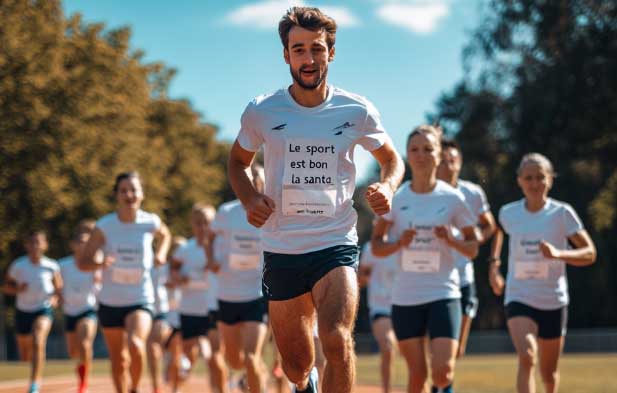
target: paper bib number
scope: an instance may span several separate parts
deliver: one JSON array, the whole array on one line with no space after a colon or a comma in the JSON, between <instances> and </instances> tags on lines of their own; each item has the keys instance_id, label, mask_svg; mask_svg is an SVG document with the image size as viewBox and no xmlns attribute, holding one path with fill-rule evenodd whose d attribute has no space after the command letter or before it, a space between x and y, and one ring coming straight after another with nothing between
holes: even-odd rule
<instances>
[{"instance_id":1,"label":"paper bib number","mask_svg":"<svg viewBox=\"0 0 617 393\"><path fill-rule=\"evenodd\" d=\"M143 259L142 254L142 248L141 244L119 244L116 249L117 261L119 263L127 265L137 264L141 264Z\"/></svg>"},{"instance_id":2,"label":"paper bib number","mask_svg":"<svg viewBox=\"0 0 617 393\"><path fill-rule=\"evenodd\" d=\"M409 249L405 248L402 252L402 269L407 272L424 273L435 273L440 271L440 253L437 251L430 251Z\"/></svg>"},{"instance_id":3,"label":"paper bib number","mask_svg":"<svg viewBox=\"0 0 617 393\"><path fill-rule=\"evenodd\" d=\"M231 269L236 270L254 270L259 268L261 257L260 239L257 234L246 232L234 232L231 236L231 240L229 262Z\"/></svg>"},{"instance_id":4,"label":"paper bib number","mask_svg":"<svg viewBox=\"0 0 617 393\"><path fill-rule=\"evenodd\" d=\"M134 268L112 267L112 281L119 284L138 284L141 282L143 270L138 268Z\"/></svg>"},{"instance_id":5,"label":"paper bib number","mask_svg":"<svg viewBox=\"0 0 617 393\"><path fill-rule=\"evenodd\" d=\"M299 139L286 139L285 144L285 155L282 197L282 213L287 216L297 215L302 216L317 216L334 217L336 208L338 162L338 153L334 144L321 140L297 138Z\"/></svg>"},{"instance_id":6,"label":"paper bib number","mask_svg":"<svg viewBox=\"0 0 617 393\"><path fill-rule=\"evenodd\" d=\"M515 261L515 278L519 280L543 280L548 279L549 273L549 263L541 261Z\"/></svg>"}]
</instances>

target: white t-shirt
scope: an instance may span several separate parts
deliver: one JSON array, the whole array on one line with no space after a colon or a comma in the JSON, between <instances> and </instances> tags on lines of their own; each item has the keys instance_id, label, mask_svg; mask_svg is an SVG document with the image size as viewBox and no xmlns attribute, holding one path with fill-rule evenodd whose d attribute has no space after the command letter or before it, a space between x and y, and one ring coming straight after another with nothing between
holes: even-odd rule
<instances>
[{"instance_id":1,"label":"white t-shirt","mask_svg":"<svg viewBox=\"0 0 617 393\"><path fill-rule=\"evenodd\" d=\"M139 210L135 222L129 223L121 222L115 212L107 215L98 220L96 225L103 233L105 237L104 253L117 258L112 266L103 270L102 286L99 296L99 303L109 306L118 307L154 303L154 292L151 280L151 273L154 255L152 245L155 233L162 225L159 217L155 214Z\"/></svg>"},{"instance_id":2,"label":"white t-shirt","mask_svg":"<svg viewBox=\"0 0 617 393\"><path fill-rule=\"evenodd\" d=\"M62 292L64 301L63 306L64 314L70 316L76 316L88 310L96 309L96 296L99 289L95 283L94 272L87 272L79 270L77 265L73 256L68 256L58 261L64 286Z\"/></svg>"},{"instance_id":3,"label":"white t-shirt","mask_svg":"<svg viewBox=\"0 0 617 393\"><path fill-rule=\"evenodd\" d=\"M390 314L392 303L392 289L395 277L398 271L397 254L386 257L378 257L373 254L370 242L367 242L364 246L361 253L360 266L371 266L371 274L368 286L368 306L371 315L379 314Z\"/></svg>"},{"instance_id":4,"label":"white t-shirt","mask_svg":"<svg viewBox=\"0 0 617 393\"><path fill-rule=\"evenodd\" d=\"M565 261L544 258L539 248L539 243L544 240L550 243L558 249L568 249L568 238L584 229L580 219L572 207L568 204L549 198L541 210L534 213L529 212L525 206L525 198L501 207L499 214L499 221L503 229L509 236L508 270L505 294L505 304L513 301L520 302L539 309L548 310L561 308L569 303Z\"/></svg>"},{"instance_id":5,"label":"white t-shirt","mask_svg":"<svg viewBox=\"0 0 617 393\"><path fill-rule=\"evenodd\" d=\"M461 192L442 181L438 180L435 189L428 193L419 194L412 191L410 181L403 183L394 196L392 210L382 217L393 224L390 231L393 239L398 239L405 229L415 228L417 233L409 247L399 250L399 272L396 276L392 298L393 304L404 306L423 304L439 300L460 298L459 276L456 266L456 256L454 250L434 234L434 227L441 225L451 225L459 229L475 225L476 219L470 211Z\"/></svg>"},{"instance_id":6,"label":"white t-shirt","mask_svg":"<svg viewBox=\"0 0 617 393\"><path fill-rule=\"evenodd\" d=\"M264 225L262 232L263 250L271 252L289 254L302 254L338 245L357 245L356 222L357 218L352 199L355 187L354 147L358 144L370 151L377 149L389 140L376 109L367 99L329 85L327 98L321 105L311 108L300 106L291 96L286 88L269 95L257 97L246 108L241 119L241 127L237 140L243 149L254 152L264 145L265 175L266 179L265 194L274 200L277 208Z\"/></svg>"},{"instance_id":7,"label":"white t-shirt","mask_svg":"<svg viewBox=\"0 0 617 393\"><path fill-rule=\"evenodd\" d=\"M472 213L476 218L476 224L479 216L491 210L490 209L485 193L480 186L471 182L459 179L456 189L462 193L468 206ZM457 258L457 267L460 277L460 286L463 287L470 285L475 281L473 262L465 256L455 251L455 254Z\"/></svg>"},{"instance_id":8,"label":"white t-shirt","mask_svg":"<svg viewBox=\"0 0 617 393\"><path fill-rule=\"evenodd\" d=\"M215 220L211 223L211 228L222 240L216 243L218 250L218 261L221 265L221 269L218 273L220 284L218 295L219 300L234 302L244 302L254 300L262 297L262 285L263 253L261 243L261 230L248 223L245 210L239 200L223 203L218 209Z\"/></svg>"},{"instance_id":9,"label":"white t-shirt","mask_svg":"<svg viewBox=\"0 0 617 393\"><path fill-rule=\"evenodd\" d=\"M196 238L191 238L187 243L179 247L172 257L182 263L180 274L189 278L189 282L181 287L181 299L179 309L180 314L196 316L204 316L208 315L210 301L209 286L209 272L205 271L206 261L206 255L203 247L197 243Z\"/></svg>"},{"instance_id":10,"label":"white t-shirt","mask_svg":"<svg viewBox=\"0 0 617 393\"><path fill-rule=\"evenodd\" d=\"M152 283L154 290L155 300L154 305L155 315L167 313L170 309L169 301L168 296L168 290L165 285L169 279L169 263L165 263L167 264L161 266L157 266L152 269Z\"/></svg>"},{"instance_id":11,"label":"white t-shirt","mask_svg":"<svg viewBox=\"0 0 617 393\"><path fill-rule=\"evenodd\" d=\"M54 294L53 277L54 273L59 272L60 268L55 260L43 256L38 264L32 263L27 254L15 260L10 267L7 275L19 284L27 283L27 289L23 292L17 293L16 298L16 306L20 311L27 312L34 312L42 309L51 307L50 298Z\"/></svg>"}]
</instances>

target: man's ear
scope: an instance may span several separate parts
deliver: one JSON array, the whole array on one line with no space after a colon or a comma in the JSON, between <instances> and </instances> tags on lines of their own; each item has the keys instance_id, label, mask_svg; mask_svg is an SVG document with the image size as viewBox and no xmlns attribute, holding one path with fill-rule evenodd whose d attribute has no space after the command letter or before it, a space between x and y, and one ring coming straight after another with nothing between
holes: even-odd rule
<instances>
[{"instance_id":1,"label":"man's ear","mask_svg":"<svg viewBox=\"0 0 617 393\"><path fill-rule=\"evenodd\" d=\"M329 49L329 53L328 62L332 62L334 60L335 54L335 47L333 47Z\"/></svg>"}]
</instances>

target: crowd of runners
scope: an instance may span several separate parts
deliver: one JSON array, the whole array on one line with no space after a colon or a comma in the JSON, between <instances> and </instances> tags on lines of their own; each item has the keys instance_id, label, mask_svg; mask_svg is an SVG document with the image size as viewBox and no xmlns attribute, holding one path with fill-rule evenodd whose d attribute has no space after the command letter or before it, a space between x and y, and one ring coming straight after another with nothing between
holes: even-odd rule
<instances>
[{"instance_id":1,"label":"crowd of runners","mask_svg":"<svg viewBox=\"0 0 617 393\"><path fill-rule=\"evenodd\" d=\"M247 105L228 162L228 179L238 199L217 207L196 202L189 217L192 238L173 237L158 215L141 210L144 193L142 180L135 171L119 174L114 183L116 210L96 220L79 223L69 244L74 254L57 262L45 256L48 247L46 233L35 230L23 237L26 255L12 262L3 285L4 292L16 296L16 328L20 357L32 362L29 393L39 393L47 338L52 322L52 308L63 307L68 352L76 361L79 393L87 392L97 325L101 328L109 355L112 381L118 393L137 392L148 366L154 392L180 392L192 369L203 359L207 365L211 391L228 393L234 385L247 392L265 392L271 378L279 391L340 393L353 392L356 371L353 332L361 286L367 286L372 329L381 353L382 392L391 392L392 361L397 347L408 367L408 392L453 392L456 360L464 355L472 319L478 310L473 263L480 246L492 240L488 282L496 296L504 293L508 329L518 355L517 391L534 393L536 357L546 393L558 391L558 362L564 343L569 306L565 265L584 266L595 262L596 248L571 205L548 197L555 174L550 160L538 153L525 154L510 181L516 181L525 197L501 207L496 221L481 186L459 178L463 155L457 143L445 139L438 125L421 125L413 129L401 149L411 169L412 180L402 183L404 164L380 120L378 110L363 97L327 84L327 69L335 54L336 22L315 8L293 7L281 18L279 32L293 81L289 87L256 98ZM354 148L358 144L371 153L381 168L380 180L368 186L365 198L375 214L370 242L359 252L352 196L355 188ZM509 237L507 278L502 277L500 256L505 233ZM262 354L269 341L274 345L274 366L267 367ZM263 148L264 166L255 164L255 154Z\"/></svg>"}]
</instances>

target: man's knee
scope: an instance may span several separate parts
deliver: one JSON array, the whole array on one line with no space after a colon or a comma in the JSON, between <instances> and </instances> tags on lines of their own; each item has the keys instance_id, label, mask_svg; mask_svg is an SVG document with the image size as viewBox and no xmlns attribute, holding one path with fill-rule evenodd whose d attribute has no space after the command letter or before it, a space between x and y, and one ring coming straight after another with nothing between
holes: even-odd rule
<instances>
[{"instance_id":1,"label":"man's knee","mask_svg":"<svg viewBox=\"0 0 617 393\"><path fill-rule=\"evenodd\" d=\"M324 354L326 358L329 362L335 362L338 360L344 360L348 358L353 351L353 339L351 329L344 327L338 327L324 332L320 332L320 337Z\"/></svg>"}]
</instances>

